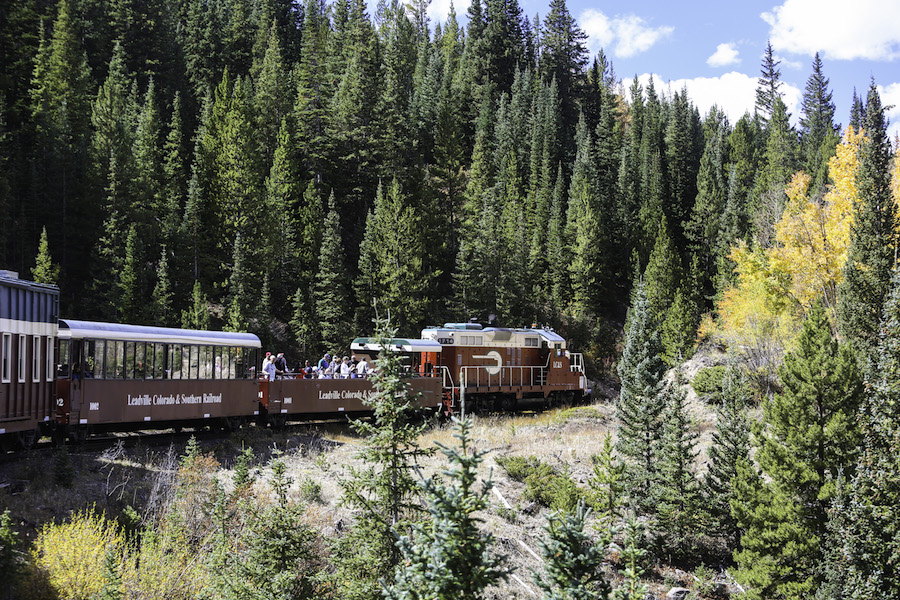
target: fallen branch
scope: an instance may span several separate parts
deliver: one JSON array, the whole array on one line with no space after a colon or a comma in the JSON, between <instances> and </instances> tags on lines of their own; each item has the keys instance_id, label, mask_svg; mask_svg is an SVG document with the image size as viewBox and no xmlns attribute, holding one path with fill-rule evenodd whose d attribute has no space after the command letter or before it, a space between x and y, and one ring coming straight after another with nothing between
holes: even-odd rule
<instances>
[{"instance_id":1,"label":"fallen branch","mask_svg":"<svg viewBox=\"0 0 900 600\"><path fill-rule=\"evenodd\" d=\"M514 574L511 574L511 578L517 582L527 591L533 596L537 596L536 592L529 587L521 578Z\"/></svg>"}]
</instances>

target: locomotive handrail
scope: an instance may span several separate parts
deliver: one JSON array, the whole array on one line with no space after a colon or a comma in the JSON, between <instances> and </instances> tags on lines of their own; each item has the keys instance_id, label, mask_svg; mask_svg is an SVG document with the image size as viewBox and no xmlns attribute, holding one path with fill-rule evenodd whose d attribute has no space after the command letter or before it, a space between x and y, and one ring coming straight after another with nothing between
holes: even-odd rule
<instances>
[{"instance_id":1,"label":"locomotive handrail","mask_svg":"<svg viewBox=\"0 0 900 600\"><path fill-rule=\"evenodd\" d=\"M499 367L499 373L491 374L488 369L498 369L492 366L465 366L460 368L461 381L465 381L465 388L476 387L531 386L542 386L546 380L546 369L541 366L505 366Z\"/></svg>"}]
</instances>

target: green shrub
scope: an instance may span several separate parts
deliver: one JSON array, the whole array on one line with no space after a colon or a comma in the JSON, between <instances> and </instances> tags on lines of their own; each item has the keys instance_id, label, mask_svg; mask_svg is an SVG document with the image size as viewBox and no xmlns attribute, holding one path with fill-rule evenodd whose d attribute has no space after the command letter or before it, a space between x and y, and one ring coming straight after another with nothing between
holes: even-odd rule
<instances>
[{"instance_id":1,"label":"green shrub","mask_svg":"<svg viewBox=\"0 0 900 600\"><path fill-rule=\"evenodd\" d=\"M702 369L697 373L691 382L691 385L700 396L706 396L711 402L718 402L721 396L723 380L728 369L726 365L720 365Z\"/></svg>"},{"instance_id":2,"label":"green shrub","mask_svg":"<svg viewBox=\"0 0 900 600\"><path fill-rule=\"evenodd\" d=\"M524 495L525 499L533 501L555 510L570 511L576 507L579 500L584 499L584 491L580 489L568 475L556 473L551 466L534 457L513 456L504 458L500 457L496 459L512 479L526 483L526 489Z\"/></svg>"},{"instance_id":3,"label":"green shrub","mask_svg":"<svg viewBox=\"0 0 900 600\"><path fill-rule=\"evenodd\" d=\"M302 500L308 503L321 501L322 485L317 481L308 477L303 477L300 482L300 490L299 490Z\"/></svg>"}]
</instances>

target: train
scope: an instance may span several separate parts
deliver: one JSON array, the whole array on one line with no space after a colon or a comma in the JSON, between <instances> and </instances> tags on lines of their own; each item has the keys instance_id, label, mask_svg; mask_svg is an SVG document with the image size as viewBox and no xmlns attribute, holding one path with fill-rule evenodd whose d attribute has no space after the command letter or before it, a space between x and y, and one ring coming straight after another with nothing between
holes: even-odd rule
<instances>
[{"instance_id":1,"label":"train","mask_svg":"<svg viewBox=\"0 0 900 600\"><path fill-rule=\"evenodd\" d=\"M366 415L372 411L368 402L375 389L368 377L330 378L287 372L270 381L262 372L262 343L253 333L207 331L87 321L59 317L59 288L20 279L16 272L0 270L0 443L4 448L32 446L41 436L82 441L95 432L208 426L232 431L249 422L278 428L289 421ZM588 399L591 393L582 355L568 351L565 339L548 327L506 328L471 322L424 328L419 339L399 338L388 340L389 351L401 354L408 387L420 409L443 415L492 411L510 411L522 406L573 403ZM385 348L377 339L360 337L350 343L352 353L374 365Z\"/></svg>"}]
</instances>

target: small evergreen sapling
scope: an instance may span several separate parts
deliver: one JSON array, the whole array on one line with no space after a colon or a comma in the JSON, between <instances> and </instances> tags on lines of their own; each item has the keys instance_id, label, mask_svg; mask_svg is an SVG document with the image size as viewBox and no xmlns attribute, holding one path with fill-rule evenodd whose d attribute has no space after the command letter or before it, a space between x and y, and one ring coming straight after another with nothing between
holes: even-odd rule
<instances>
[{"instance_id":1,"label":"small evergreen sapling","mask_svg":"<svg viewBox=\"0 0 900 600\"><path fill-rule=\"evenodd\" d=\"M585 522L591 512L580 502L573 512L558 512L551 514L544 528L547 537L539 542L542 549L542 555L545 563L544 576L534 573L533 578L536 584L544 593L543 600L605 600L609 598L611 588L602 571L602 564L605 558L604 551L610 541L609 530L604 530L604 536L599 544L595 544L584 531Z\"/></svg>"},{"instance_id":2,"label":"small evergreen sapling","mask_svg":"<svg viewBox=\"0 0 900 600\"><path fill-rule=\"evenodd\" d=\"M470 448L471 419L461 420L454 419L457 431L454 435L460 443L454 449L437 444L450 464L443 472L446 482L434 476L424 480L421 484L426 496L430 520L414 526L412 535L400 537L399 547L403 557L403 564L397 571L394 585L385 587L384 596L389 600L475 600L483 597L486 588L507 578L503 557L492 552L493 535L480 529L481 520L473 513L486 509L493 484L489 479L477 487L477 471L485 453Z\"/></svg>"}]
</instances>

